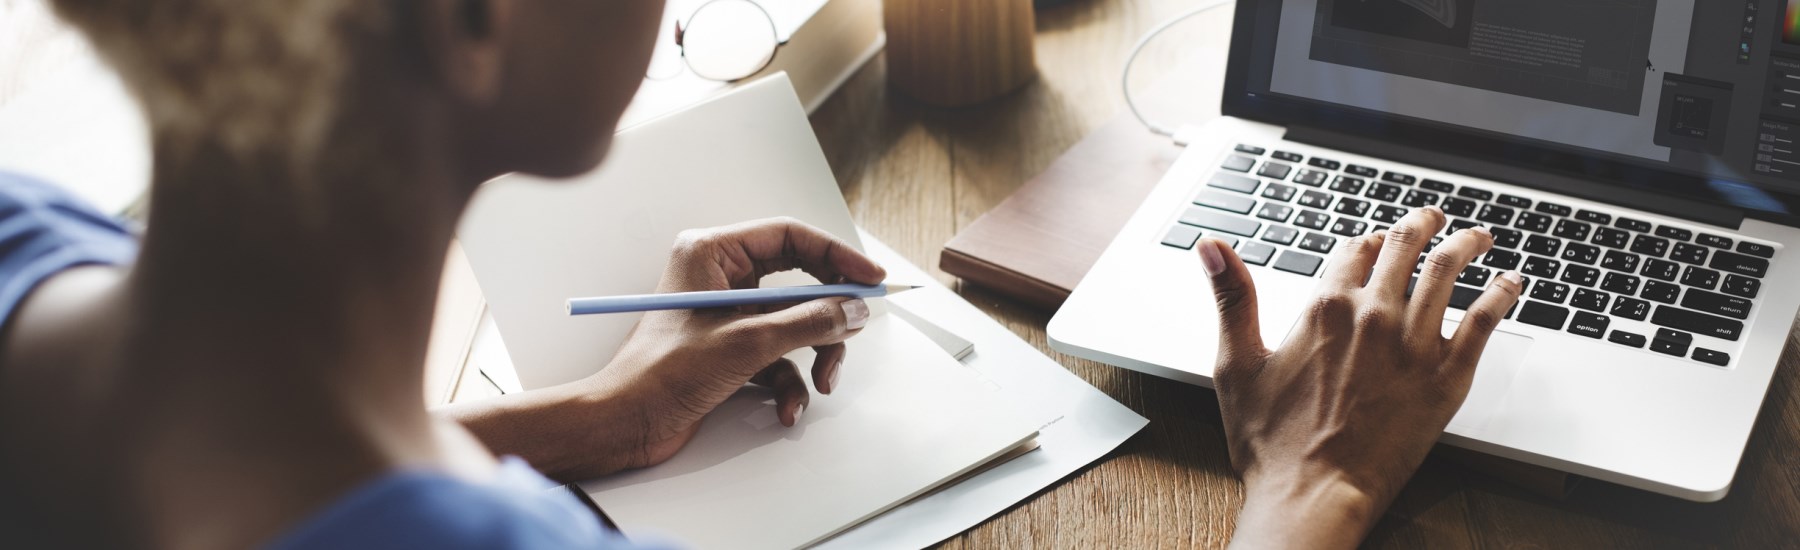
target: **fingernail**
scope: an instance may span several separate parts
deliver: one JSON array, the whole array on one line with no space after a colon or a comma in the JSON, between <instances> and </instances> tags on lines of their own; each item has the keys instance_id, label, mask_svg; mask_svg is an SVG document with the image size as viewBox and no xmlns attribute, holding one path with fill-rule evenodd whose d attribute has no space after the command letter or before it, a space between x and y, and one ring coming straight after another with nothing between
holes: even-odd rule
<instances>
[{"instance_id":1,"label":"fingernail","mask_svg":"<svg viewBox=\"0 0 1800 550\"><path fill-rule=\"evenodd\" d=\"M1476 232L1490 238L1494 237L1493 236L1490 230L1484 226L1476 226L1471 228Z\"/></svg>"},{"instance_id":2,"label":"fingernail","mask_svg":"<svg viewBox=\"0 0 1800 550\"><path fill-rule=\"evenodd\" d=\"M1225 262L1221 254L1217 245L1210 242L1202 241L1202 245L1200 248L1200 257L1204 268L1209 276L1216 276L1225 270Z\"/></svg>"},{"instance_id":3,"label":"fingernail","mask_svg":"<svg viewBox=\"0 0 1800 550\"><path fill-rule=\"evenodd\" d=\"M867 304L861 299L844 301L841 306L845 315L847 330L858 330L864 327L868 321L869 311Z\"/></svg>"},{"instance_id":4,"label":"fingernail","mask_svg":"<svg viewBox=\"0 0 1800 550\"><path fill-rule=\"evenodd\" d=\"M1508 271L1500 275L1500 277L1516 286L1522 285L1522 275L1517 271Z\"/></svg>"},{"instance_id":5,"label":"fingernail","mask_svg":"<svg viewBox=\"0 0 1800 550\"><path fill-rule=\"evenodd\" d=\"M793 414L794 425L798 425L801 419L803 413L806 408L806 404L799 404L796 408Z\"/></svg>"},{"instance_id":6,"label":"fingernail","mask_svg":"<svg viewBox=\"0 0 1800 550\"><path fill-rule=\"evenodd\" d=\"M842 361L839 361L832 366L828 379L828 387L833 393L838 387L838 383L841 371Z\"/></svg>"},{"instance_id":7,"label":"fingernail","mask_svg":"<svg viewBox=\"0 0 1800 550\"><path fill-rule=\"evenodd\" d=\"M1438 206L1434 205L1429 205L1425 207L1424 206L1424 210L1436 213L1442 215L1443 211Z\"/></svg>"}]
</instances>

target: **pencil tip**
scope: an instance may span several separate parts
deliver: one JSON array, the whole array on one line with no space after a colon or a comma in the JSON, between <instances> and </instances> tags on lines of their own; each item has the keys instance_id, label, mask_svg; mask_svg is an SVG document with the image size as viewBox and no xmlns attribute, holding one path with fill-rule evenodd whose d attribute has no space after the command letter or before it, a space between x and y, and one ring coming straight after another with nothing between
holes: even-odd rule
<instances>
[{"instance_id":1,"label":"pencil tip","mask_svg":"<svg viewBox=\"0 0 1800 550\"><path fill-rule=\"evenodd\" d=\"M889 284L891 285L886 285L888 294L890 295L915 289L921 288L921 286L915 285L909 285Z\"/></svg>"}]
</instances>

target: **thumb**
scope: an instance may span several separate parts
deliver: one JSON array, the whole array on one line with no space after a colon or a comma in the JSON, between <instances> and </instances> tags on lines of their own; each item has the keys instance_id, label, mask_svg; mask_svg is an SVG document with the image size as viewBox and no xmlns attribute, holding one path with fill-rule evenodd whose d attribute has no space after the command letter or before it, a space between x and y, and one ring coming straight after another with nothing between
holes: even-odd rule
<instances>
[{"instance_id":1,"label":"thumb","mask_svg":"<svg viewBox=\"0 0 1800 550\"><path fill-rule=\"evenodd\" d=\"M1226 242L1209 237L1200 240L1196 246L1203 266L1209 277L1219 316L1219 364L1265 355L1267 351L1261 338L1255 287L1247 267Z\"/></svg>"},{"instance_id":2,"label":"thumb","mask_svg":"<svg viewBox=\"0 0 1800 550\"><path fill-rule=\"evenodd\" d=\"M776 311L746 317L734 323L735 329L745 332L750 341L758 343L760 353L773 357L778 357L796 349L836 344L845 341L866 325L870 313L867 304L861 299L827 298L806 302Z\"/></svg>"}]
</instances>

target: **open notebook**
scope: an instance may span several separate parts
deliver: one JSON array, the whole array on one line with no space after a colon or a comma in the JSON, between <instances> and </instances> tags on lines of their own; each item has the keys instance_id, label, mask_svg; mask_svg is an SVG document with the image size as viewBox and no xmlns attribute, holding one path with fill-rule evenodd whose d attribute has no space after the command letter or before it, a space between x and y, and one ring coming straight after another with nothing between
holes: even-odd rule
<instances>
[{"instance_id":1,"label":"open notebook","mask_svg":"<svg viewBox=\"0 0 1800 550\"><path fill-rule=\"evenodd\" d=\"M526 389L576 380L602 368L638 317L634 315L568 317L562 307L566 297L652 292L679 230L787 215L814 224L860 247L858 236L801 106L784 75L775 75L694 107L621 132L604 167L573 181L549 182L512 175L486 184L460 227L460 238ZM748 387L708 416L695 439L673 459L660 466L587 482L582 485L628 534L655 533L707 548L788 548L815 543L1029 444L1045 419L1028 419L1000 392L961 371L966 368L906 321L871 299L872 321L851 341L836 395L815 395L799 426L784 428L776 418L770 392ZM802 274L764 284L810 284ZM811 364L810 349L789 356L799 365Z\"/></svg>"}]
</instances>

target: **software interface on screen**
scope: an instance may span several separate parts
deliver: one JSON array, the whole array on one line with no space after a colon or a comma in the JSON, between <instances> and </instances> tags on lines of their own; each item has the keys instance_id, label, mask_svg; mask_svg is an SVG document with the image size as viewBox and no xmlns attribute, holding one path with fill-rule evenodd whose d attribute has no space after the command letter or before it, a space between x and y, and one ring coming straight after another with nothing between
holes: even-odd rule
<instances>
[{"instance_id":1,"label":"software interface on screen","mask_svg":"<svg viewBox=\"0 0 1800 550\"><path fill-rule=\"evenodd\" d=\"M1800 0L1283 0L1280 6L1272 47L1259 47L1251 66L1250 91L1341 105L1522 138L1532 143L1681 172L1800 189Z\"/></svg>"}]
</instances>

